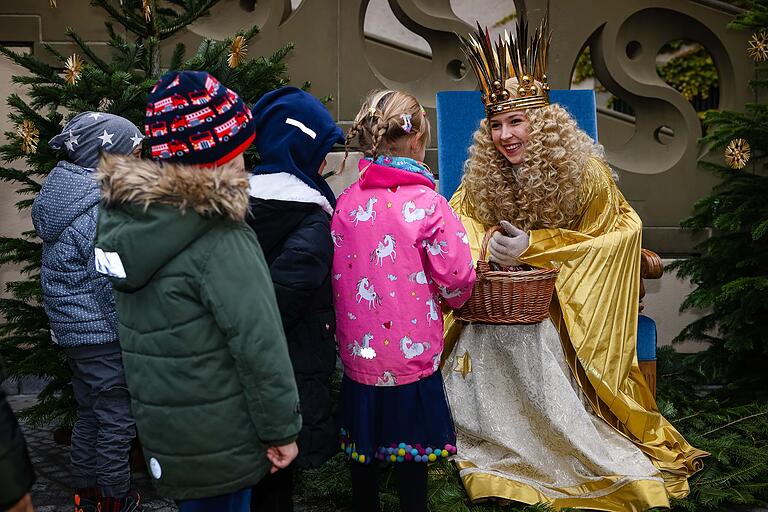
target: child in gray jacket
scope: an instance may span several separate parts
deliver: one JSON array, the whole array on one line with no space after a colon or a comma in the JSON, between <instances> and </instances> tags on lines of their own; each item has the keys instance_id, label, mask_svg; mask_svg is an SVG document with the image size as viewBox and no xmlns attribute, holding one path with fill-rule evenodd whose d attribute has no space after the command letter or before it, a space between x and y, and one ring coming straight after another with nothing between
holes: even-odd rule
<instances>
[{"instance_id":1,"label":"child in gray jacket","mask_svg":"<svg viewBox=\"0 0 768 512\"><path fill-rule=\"evenodd\" d=\"M73 375L72 384L78 406L71 444L71 461L74 489L75 511L127 512L139 509L139 495L130 489L129 451L135 432L118 341L117 320L110 282L95 270L93 240L95 236L100 195L98 186L92 176L102 151L126 155L140 152L142 135L130 121L115 115L97 112L86 112L76 115L48 145L67 154L49 174L32 207L32 218L37 234L43 241L41 280L45 310L50 323L52 340L66 352Z\"/></svg>"}]
</instances>

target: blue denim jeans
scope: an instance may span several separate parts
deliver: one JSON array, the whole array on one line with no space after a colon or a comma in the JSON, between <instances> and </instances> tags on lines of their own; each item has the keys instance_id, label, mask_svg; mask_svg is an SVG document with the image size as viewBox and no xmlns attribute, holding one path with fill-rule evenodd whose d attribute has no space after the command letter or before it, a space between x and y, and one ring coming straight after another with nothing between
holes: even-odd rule
<instances>
[{"instance_id":1,"label":"blue denim jeans","mask_svg":"<svg viewBox=\"0 0 768 512\"><path fill-rule=\"evenodd\" d=\"M132 441L136 434L135 424L131 413L130 396L126 386L120 351L89 358L77 359L69 358L69 364L73 373L72 382L75 398L78 404L76 421L72 433L70 457L75 488L99 487L103 496L121 498L129 492L131 479L129 456Z\"/></svg>"},{"instance_id":2,"label":"blue denim jeans","mask_svg":"<svg viewBox=\"0 0 768 512\"><path fill-rule=\"evenodd\" d=\"M236 492L219 496L199 499L184 500L176 501L180 512L249 512L251 493L251 489L247 488Z\"/></svg>"}]
</instances>

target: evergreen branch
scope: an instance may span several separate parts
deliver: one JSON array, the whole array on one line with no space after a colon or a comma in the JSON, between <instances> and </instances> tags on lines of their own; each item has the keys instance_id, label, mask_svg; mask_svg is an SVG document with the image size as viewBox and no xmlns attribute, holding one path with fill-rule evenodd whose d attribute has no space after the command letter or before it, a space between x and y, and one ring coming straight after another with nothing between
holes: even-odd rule
<instances>
[{"instance_id":1,"label":"evergreen branch","mask_svg":"<svg viewBox=\"0 0 768 512\"><path fill-rule=\"evenodd\" d=\"M723 477L715 479L709 480L701 480L696 483L703 486L707 485L716 486L721 485L729 481L738 479L739 476L745 474L751 474L751 472L758 468L765 467L767 463L763 462L760 462L749 467L729 474Z\"/></svg>"},{"instance_id":2,"label":"evergreen branch","mask_svg":"<svg viewBox=\"0 0 768 512\"><path fill-rule=\"evenodd\" d=\"M186 51L186 46L182 43L178 43L175 47L171 59L169 69L173 70L177 70L182 68Z\"/></svg>"},{"instance_id":3,"label":"evergreen branch","mask_svg":"<svg viewBox=\"0 0 768 512\"><path fill-rule=\"evenodd\" d=\"M700 435L703 437L705 437L713 433L729 427L742 422L755 418L763 416L768 415L768 410L767 410L744 417L733 421L727 424L711 430Z\"/></svg>"},{"instance_id":4,"label":"evergreen branch","mask_svg":"<svg viewBox=\"0 0 768 512\"><path fill-rule=\"evenodd\" d=\"M111 4L110 0L91 0L91 5L94 6L99 7L106 11L110 17L116 20L129 31L140 37L143 37L147 35L147 28L143 19L136 16L132 13L123 11L122 13Z\"/></svg>"},{"instance_id":5,"label":"evergreen branch","mask_svg":"<svg viewBox=\"0 0 768 512\"><path fill-rule=\"evenodd\" d=\"M201 17L208 15L210 10L219 0L204 0L200 5L188 11L185 15L178 17L176 21L172 24L158 29L158 34L162 39L166 39L195 21Z\"/></svg>"},{"instance_id":6,"label":"evergreen branch","mask_svg":"<svg viewBox=\"0 0 768 512\"><path fill-rule=\"evenodd\" d=\"M35 186L39 187L40 184L28 176L27 171L23 171L18 169L10 168L0 168L0 181L22 183L31 186Z\"/></svg>"},{"instance_id":7,"label":"evergreen branch","mask_svg":"<svg viewBox=\"0 0 768 512\"><path fill-rule=\"evenodd\" d=\"M58 73L56 69L31 55L20 54L13 51L6 46L0 45L0 53L4 55L10 60L34 74L48 79L52 83L64 85L65 81Z\"/></svg>"},{"instance_id":8,"label":"evergreen branch","mask_svg":"<svg viewBox=\"0 0 768 512\"><path fill-rule=\"evenodd\" d=\"M97 56L90 47L71 27L67 27L65 30L66 35L72 39L81 50L99 69L105 73L111 72L110 66L104 60Z\"/></svg>"},{"instance_id":9,"label":"evergreen branch","mask_svg":"<svg viewBox=\"0 0 768 512\"><path fill-rule=\"evenodd\" d=\"M62 63L62 64L66 62L67 58L62 53L57 50L51 45L48 43L44 43L43 45L46 50L49 53L55 57L58 61Z\"/></svg>"}]
</instances>

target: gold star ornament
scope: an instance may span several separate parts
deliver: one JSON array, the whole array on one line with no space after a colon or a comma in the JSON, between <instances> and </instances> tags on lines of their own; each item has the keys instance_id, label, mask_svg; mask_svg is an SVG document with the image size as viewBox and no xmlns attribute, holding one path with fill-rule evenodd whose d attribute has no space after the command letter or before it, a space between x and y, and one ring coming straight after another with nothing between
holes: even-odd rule
<instances>
[{"instance_id":1,"label":"gold star ornament","mask_svg":"<svg viewBox=\"0 0 768 512\"><path fill-rule=\"evenodd\" d=\"M31 154L36 152L39 140L39 130L31 120L24 120L19 128L18 132L21 140L21 145L22 151L26 154Z\"/></svg>"},{"instance_id":2,"label":"gold star ornament","mask_svg":"<svg viewBox=\"0 0 768 512\"><path fill-rule=\"evenodd\" d=\"M66 60L65 65L64 75L66 83L70 85L75 85L79 79L84 65L84 61L80 58L78 54L74 54Z\"/></svg>"},{"instance_id":3,"label":"gold star ornament","mask_svg":"<svg viewBox=\"0 0 768 512\"><path fill-rule=\"evenodd\" d=\"M232 41L230 45L230 52L228 58L228 64L230 68L235 68L241 64L245 60L247 53L247 43L245 37L241 35L237 35Z\"/></svg>"},{"instance_id":4,"label":"gold star ornament","mask_svg":"<svg viewBox=\"0 0 768 512\"><path fill-rule=\"evenodd\" d=\"M751 155L751 149L749 144L744 138L739 138L731 141L727 146L725 150L725 159L730 168L735 169L743 169L747 164Z\"/></svg>"},{"instance_id":5,"label":"gold star ornament","mask_svg":"<svg viewBox=\"0 0 768 512\"><path fill-rule=\"evenodd\" d=\"M466 350L463 355L455 357L455 364L453 370L460 373L465 380L467 375L472 372L472 362L469 354Z\"/></svg>"},{"instance_id":6,"label":"gold star ornament","mask_svg":"<svg viewBox=\"0 0 768 512\"><path fill-rule=\"evenodd\" d=\"M749 55L754 61L759 63L768 60L768 33L764 32L759 32L752 35L748 45L747 51Z\"/></svg>"}]
</instances>

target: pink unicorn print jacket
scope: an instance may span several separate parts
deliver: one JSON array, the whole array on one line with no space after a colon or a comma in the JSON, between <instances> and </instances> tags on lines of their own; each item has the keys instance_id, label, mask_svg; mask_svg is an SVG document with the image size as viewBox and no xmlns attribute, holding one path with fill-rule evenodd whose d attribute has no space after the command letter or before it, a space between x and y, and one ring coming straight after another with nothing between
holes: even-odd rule
<instances>
[{"instance_id":1,"label":"pink unicorn print jacket","mask_svg":"<svg viewBox=\"0 0 768 512\"><path fill-rule=\"evenodd\" d=\"M346 376L362 384L385 386L404 385L428 376L438 369L443 346L443 325L441 302L458 309L469 297L475 278L473 263L463 225L446 200L435 191L434 182L421 174L360 160L361 178L339 196L331 226L335 249L332 273L339 349Z\"/></svg>"}]
</instances>

